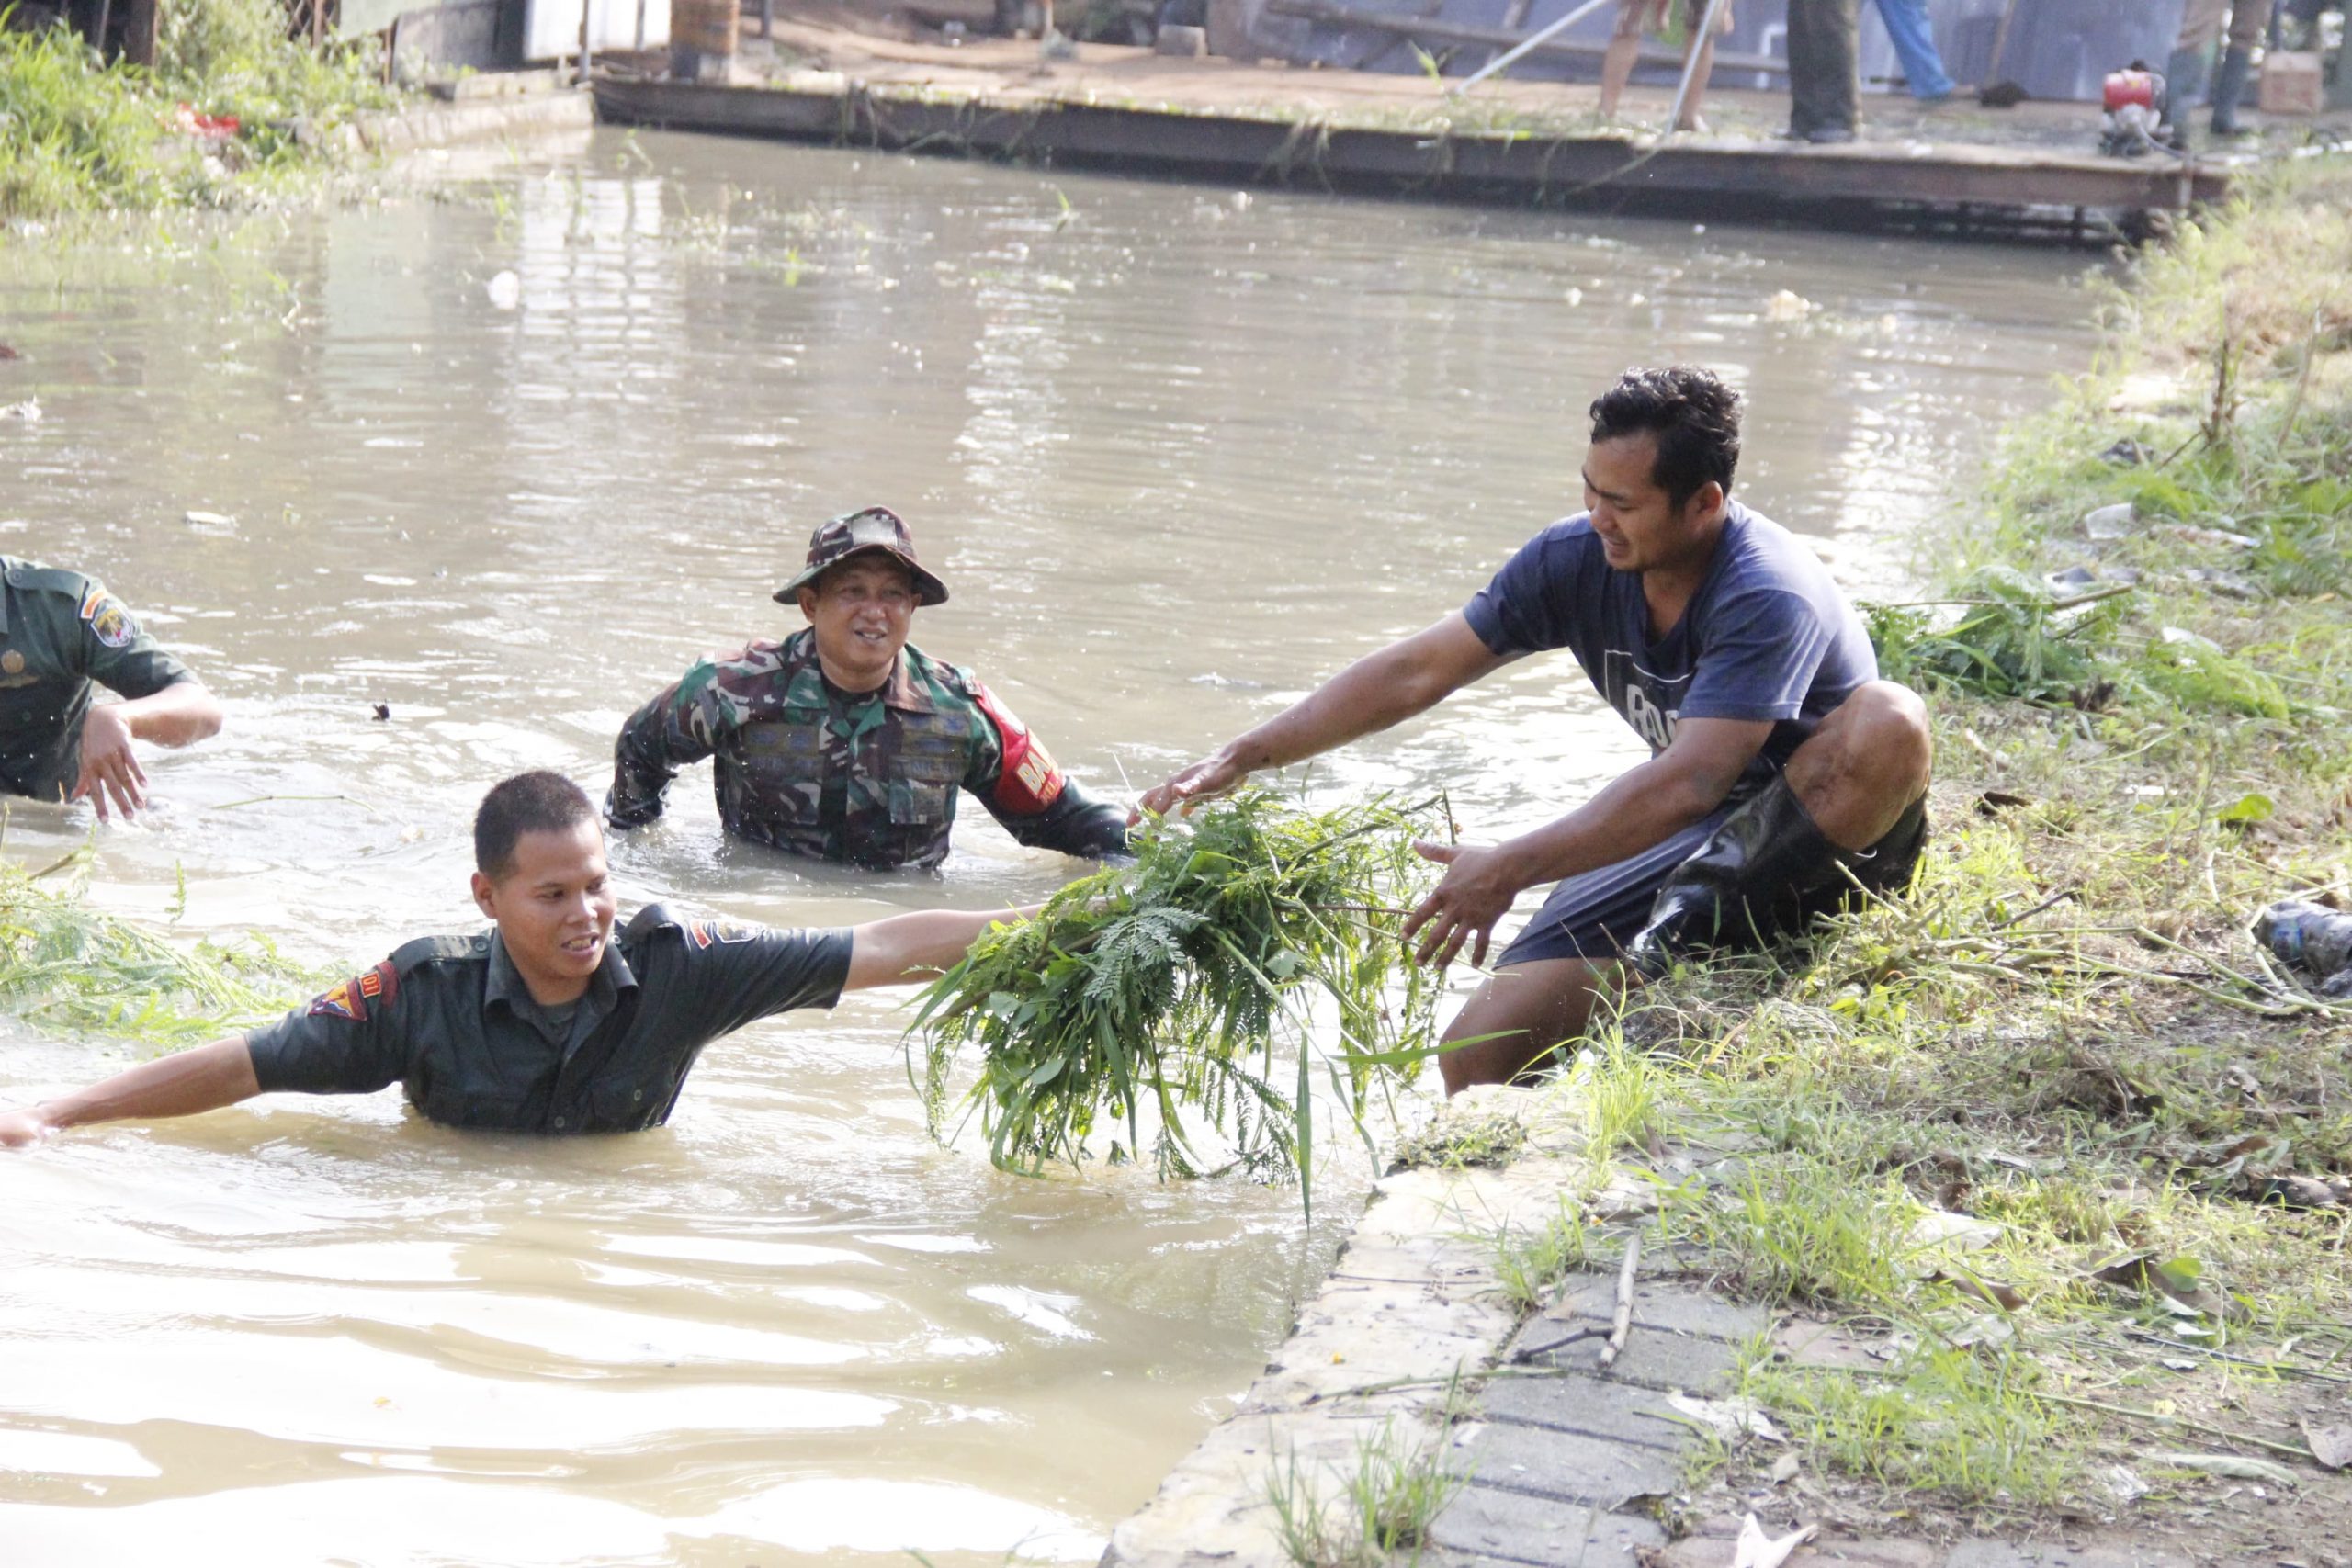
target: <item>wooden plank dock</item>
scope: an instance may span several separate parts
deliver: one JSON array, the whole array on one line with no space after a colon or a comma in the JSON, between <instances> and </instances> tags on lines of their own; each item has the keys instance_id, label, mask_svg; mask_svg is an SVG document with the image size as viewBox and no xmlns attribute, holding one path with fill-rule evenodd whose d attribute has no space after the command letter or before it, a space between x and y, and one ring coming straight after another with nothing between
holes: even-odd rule
<instances>
[{"instance_id":1,"label":"wooden plank dock","mask_svg":"<svg viewBox=\"0 0 2352 1568\"><path fill-rule=\"evenodd\" d=\"M1192 178L1505 204L1588 205L1864 226L1956 228L1989 233L2061 232L2088 239L2226 195L2227 166L2167 159L2120 159L2026 147L1906 141L1818 146L1689 135L1669 138L1609 131L1550 132L1504 126L1473 129L1351 124L1345 118L1119 101L956 86L874 83L834 72L801 71L755 87L650 80L599 80L595 88L599 117L618 123L895 150L997 157Z\"/></svg>"}]
</instances>

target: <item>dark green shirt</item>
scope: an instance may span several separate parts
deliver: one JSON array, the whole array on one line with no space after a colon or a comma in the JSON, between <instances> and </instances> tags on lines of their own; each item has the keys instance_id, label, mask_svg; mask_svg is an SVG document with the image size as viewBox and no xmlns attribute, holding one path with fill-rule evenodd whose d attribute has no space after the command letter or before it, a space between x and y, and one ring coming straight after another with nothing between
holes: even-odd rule
<instances>
[{"instance_id":1,"label":"dark green shirt","mask_svg":"<svg viewBox=\"0 0 2352 1568\"><path fill-rule=\"evenodd\" d=\"M145 697L194 676L140 627L127 608L92 577L0 555L0 791L48 800L61 800L79 778L82 729L96 682L130 699Z\"/></svg>"},{"instance_id":2,"label":"dark green shirt","mask_svg":"<svg viewBox=\"0 0 2352 1568\"><path fill-rule=\"evenodd\" d=\"M401 1082L411 1103L430 1119L450 1126L555 1134L632 1131L666 1122L688 1071L707 1043L764 1016L794 1008L834 1006L847 979L854 937L848 930L777 930L732 921L688 919L655 904L641 910L610 942L589 988L563 1020L533 1000L496 932L411 941L382 963L245 1038L261 1089L364 1094Z\"/></svg>"}]
</instances>

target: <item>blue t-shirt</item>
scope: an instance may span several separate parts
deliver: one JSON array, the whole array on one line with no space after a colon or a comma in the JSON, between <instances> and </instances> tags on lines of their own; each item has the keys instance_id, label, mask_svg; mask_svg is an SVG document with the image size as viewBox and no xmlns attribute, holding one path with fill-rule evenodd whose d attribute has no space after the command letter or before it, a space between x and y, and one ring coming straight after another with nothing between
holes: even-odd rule
<instances>
[{"instance_id":1,"label":"blue t-shirt","mask_svg":"<svg viewBox=\"0 0 2352 1568\"><path fill-rule=\"evenodd\" d=\"M1504 657L1567 647L1601 695L1657 753L1667 748L1683 716L1776 722L1766 744L1738 785L1742 794L1776 773L1822 718L1878 673L1866 629L1815 554L1782 527L1733 502L1709 569L1677 625L1653 639L1639 574L1611 569L1585 513L1554 524L1531 539L1464 609L1467 622L1492 652Z\"/></svg>"}]
</instances>

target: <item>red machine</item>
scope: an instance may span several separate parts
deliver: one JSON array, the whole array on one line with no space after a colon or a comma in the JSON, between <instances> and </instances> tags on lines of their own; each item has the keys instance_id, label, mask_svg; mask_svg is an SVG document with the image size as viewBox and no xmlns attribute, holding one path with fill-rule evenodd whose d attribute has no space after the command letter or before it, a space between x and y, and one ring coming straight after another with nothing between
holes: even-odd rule
<instances>
[{"instance_id":1,"label":"red machine","mask_svg":"<svg viewBox=\"0 0 2352 1568\"><path fill-rule=\"evenodd\" d=\"M2110 155L2132 156L2156 150L2162 145L2158 134L2165 120L2166 85L2165 77L2137 60L2130 67L2109 73L2104 80L2101 151Z\"/></svg>"}]
</instances>

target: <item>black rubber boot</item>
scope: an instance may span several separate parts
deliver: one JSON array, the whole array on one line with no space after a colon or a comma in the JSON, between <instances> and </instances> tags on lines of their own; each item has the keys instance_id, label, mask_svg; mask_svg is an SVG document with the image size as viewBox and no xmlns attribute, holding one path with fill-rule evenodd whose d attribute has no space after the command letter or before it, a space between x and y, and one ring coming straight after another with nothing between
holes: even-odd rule
<instances>
[{"instance_id":1,"label":"black rubber boot","mask_svg":"<svg viewBox=\"0 0 2352 1568\"><path fill-rule=\"evenodd\" d=\"M2178 151L2187 149L2188 121L2195 107L2201 99L2206 85L2207 52L2204 49L2186 50L2175 50L2165 67L2165 107L2159 134Z\"/></svg>"},{"instance_id":2,"label":"black rubber boot","mask_svg":"<svg viewBox=\"0 0 2352 1568\"><path fill-rule=\"evenodd\" d=\"M1681 953L1719 942L1766 938L1802 917L1809 897L1845 882L1839 850L1823 835L1784 778L1780 778L1726 818L1698 852L1675 870L1659 889L1649 921L1628 946L1627 958L1645 978L1661 978Z\"/></svg>"},{"instance_id":3,"label":"black rubber boot","mask_svg":"<svg viewBox=\"0 0 2352 1568\"><path fill-rule=\"evenodd\" d=\"M2251 53L2246 50L2233 47L2227 51L2216 73L2212 89L2211 130L2215 136L2236 136L2240 130L2236 117L2237 107L2252 69Z\"/></svg>"}]
</instances>

